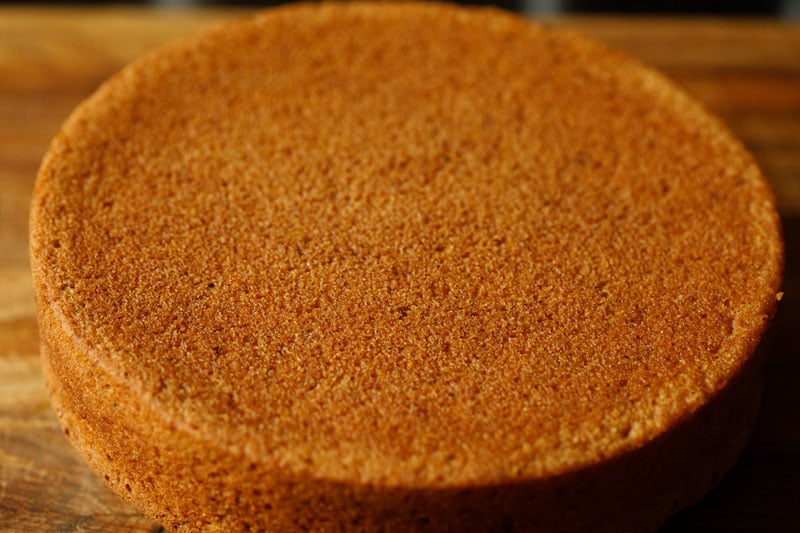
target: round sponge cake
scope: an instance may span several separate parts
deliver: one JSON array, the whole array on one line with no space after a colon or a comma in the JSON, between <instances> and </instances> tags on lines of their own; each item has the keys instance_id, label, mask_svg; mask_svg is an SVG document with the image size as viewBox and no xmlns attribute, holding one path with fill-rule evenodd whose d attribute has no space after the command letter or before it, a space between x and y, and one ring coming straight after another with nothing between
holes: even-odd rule
<instances>
[{"instance_id":1,"label":"round sponge cake","mask_svg":"<svg viewBox=\"0 0 800 533\"><path fill-rule=\"evenodd\" d=\"M31 249L46 374L63 430L107 485L172 530L638 530L655 528L672 512L699 499L735 461L755 421L761 383L761 359L756 349L775 310L783 259L779 222L771 193L749 154L715 118L660 75L622 55L578 36L495 11L435 4L309 4L274 9L153 52L108 81L68 119L43 162L35 191L31 222Z\"/></svg>"}]
</instances>

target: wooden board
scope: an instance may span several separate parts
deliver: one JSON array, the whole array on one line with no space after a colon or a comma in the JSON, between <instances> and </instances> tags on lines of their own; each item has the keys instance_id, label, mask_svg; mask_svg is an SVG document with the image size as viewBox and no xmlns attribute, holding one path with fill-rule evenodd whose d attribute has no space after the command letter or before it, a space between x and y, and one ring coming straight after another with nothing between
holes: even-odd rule
<instances>
[{"instance_id":1,"label":"wooden board","mask_svg":"<svg viewBox=\"0 0 800 533\"><path fill-rule=\"evenodd\" d=\"M99 8L67 9L2 7L0 19L0 531L155 531L160 528L112 494L83 464L60 433L46 396L38 358L38 337L27 256L27 218L31 191L38 165L49 141L73 107L91 93L105 78L138 55L170 39L191 33L214 22L241 15L238 11L164 11L134 8ZM794 328L800 321L800 25L761 20L588 18L560 18L549 22L569 27L616 46L665 71L721 116L753 152L774 187L783 218L787 250L785 294L774 326L768 366L767 388L759 423L748 450L720 487L695 507L676 515L663 530L800 531L800 335Z\"/></svg>"}]
</instances>

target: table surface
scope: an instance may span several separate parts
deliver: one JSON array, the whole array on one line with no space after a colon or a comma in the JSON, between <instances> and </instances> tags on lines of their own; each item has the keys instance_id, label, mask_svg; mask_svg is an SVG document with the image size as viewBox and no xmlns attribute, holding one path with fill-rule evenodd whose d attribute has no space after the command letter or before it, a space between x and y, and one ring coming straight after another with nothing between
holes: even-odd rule
<instances>
[{"instance_id":1,"label":"table surface","mask_svg":"<svg viewBox=\"0 0 800 533\"><path fill-rule=\"evenodd\" d=\"M244 13L230 10L158 10L143 8L0 8L0 470L0 531L156 531L160 528L110 492L79 459L59 430L48 401L39 364L39 344L27 250L27 218L32 187L40 160L54 134L74 106L89 95L104 79L141 53L171 39ZM663 530L800 531L800 334L795 330L800 314L800 36L800 24L762 20L590 17L548 19L556 25L572 28L617 47L664 71L721 117L755 155L776 194L783 221L787 252L784 297L774 324L768 363L766 391L758 426L744 455L718 488L697 505L674 516Z\"/></svg>"}]
</instances>

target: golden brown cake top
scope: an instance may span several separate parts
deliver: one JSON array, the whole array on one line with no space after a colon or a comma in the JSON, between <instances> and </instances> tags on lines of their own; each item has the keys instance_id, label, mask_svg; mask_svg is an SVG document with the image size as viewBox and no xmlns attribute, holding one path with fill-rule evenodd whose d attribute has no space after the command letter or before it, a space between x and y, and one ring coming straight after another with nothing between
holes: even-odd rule
<instances>
[{"instance_id":1,"label":"golden brown cake top","mask_svg":"<svg viewBox=\"0 0 800 533\"><path fill-rule=\"evenodd\" d=\"M392 485L447 486L553 475L639 446L691 412L722 387L753 352L774 310L782 260L779 224L771 194L749 155L714 118L657 74L604 46L496 11L409 4L324 4L281 8L154 52L110 80L72 116L54 143L40 173L32 218L32 254L37 286L81 349L132 392L129 396L182 430L287 469L324 478Z\"/></svg>"}]
</instances>

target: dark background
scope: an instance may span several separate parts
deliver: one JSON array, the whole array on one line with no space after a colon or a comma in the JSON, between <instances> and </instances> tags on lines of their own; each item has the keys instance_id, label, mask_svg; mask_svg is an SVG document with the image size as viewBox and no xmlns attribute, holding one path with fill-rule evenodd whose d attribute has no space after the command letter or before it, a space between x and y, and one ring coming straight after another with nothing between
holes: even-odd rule
<instances>
[{"instance_id":1,"label":"dark background","mask_svg":"<svg viewBox=\"0 0 800 533\"><path fill-rule=\"evenodd\" d=\"M748 0L713 1L707 0L655 0L651 1L633 0L497 0L493 1L479 0L459 0L455 3L471 5L493 5L514 11L529 13L608 13L631 14L670 14L756 16L791 18L800 19L800 0L766 0L762 1ZM105 3L124 4L148 4L172 6L188 6L192 5L209 6L271 6L288 2L280 0L117 0L38 0L18 1L0 0L0 4L101 4Z\"/></svg>"}]
</instances>

